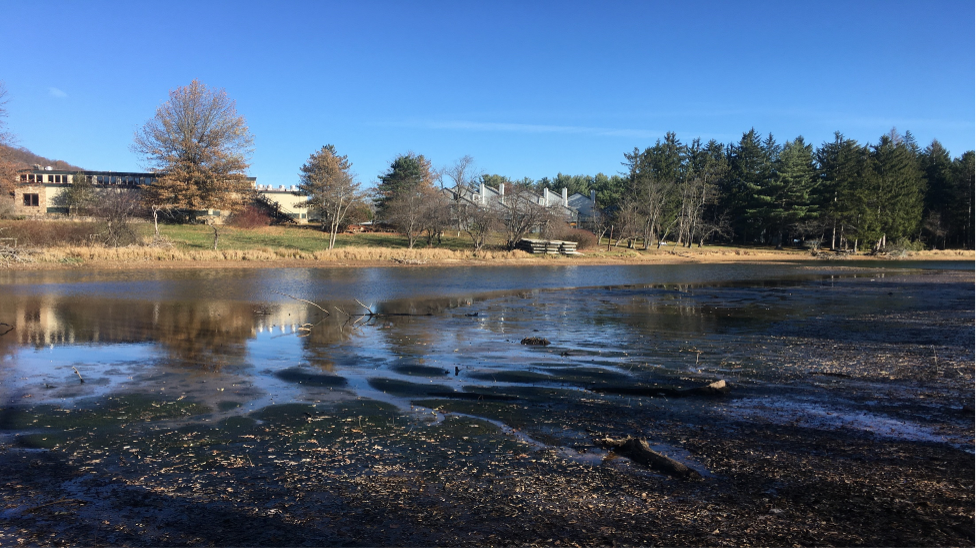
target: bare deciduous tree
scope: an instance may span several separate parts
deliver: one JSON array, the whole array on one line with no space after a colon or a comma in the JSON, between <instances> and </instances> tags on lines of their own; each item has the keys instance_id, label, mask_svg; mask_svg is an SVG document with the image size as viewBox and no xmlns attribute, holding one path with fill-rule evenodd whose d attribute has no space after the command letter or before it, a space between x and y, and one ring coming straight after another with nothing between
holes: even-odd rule
<instances>
[{"instance_id":1,"label":"bare deciduous tree","mask_svg":"<svg viewBox=\"0 0 979 550\"><path fill-rule=\"evenodd\" d=\"M93 214L98 218L102 225L99 238L104 245L116 247L123 246L135 243L139 238L131 223L140 213L140 202L136 195L124 189L109 188L97 190L94 202Z\"/></svg>"},{"instance_id":2,"label":"bare deciduous tree","mask_svg":"<svg viewBox=\"0 0 979 550\"><path fill-rule=\"evenodd\" d=\"M430 246L436 242L441 245L441 241L444 231L452 226L453 218L453 205L446 190L438 190L432 190L427 193L429 199L423 204L422 221L424 230L427 234L427 244Z\"/></svg>"},{"instance_id":3,"label":"bare deciduous tree","mask_svg":"<svg viewBox=\"0 0 979 550\"><path fill-rule=\"evenodd\" d=\"M253 140L244 118L237 113L235 104L222 89L213 90L195 79L190 85L172 90L167 101L158 108L155 116L136 132L132 150L143 157L145 168L158 174L156 179L143 188L143 202L155 212L169 208L193 210L223 209L232 210L244 202L252 194L244 172L248 169ZM217 248L217 230L215 226L214 248Z\"/></svg>"},{"instance_id":4,"label":"bare deciduous tree","mask_svg":"<svg viewBox=\"0 0 979 550\"><path fill-rule=\"evenodd\" d=\"M545 206L539 203L537 194L527 188L514 185L512 191L503 197L501 212L502 220L506 238L505 245L508 250L513 250L521 240L534 231L546 232L549 225L553 223L554 214L551 207Z\"/></svg>"},{"instance_id":5,"label":"bare deciduous tree","mask_svg":"<svg viewBox=\"0 0 979 550\"><path fill-rule=\"evenodd\" d=\"M334 248L336 237L351 205L364 198L358 183L354 181L355 176L351 170L351 164L346 156L338 155L333 145L328 145L311 155L308 162L301 167L299 190L294 194L306 197L304 201L297 203L295 207L304 207L318 215L321 221L321 226L324 231L329 231L329 250Z\"/></svg>"},{"instance_id":6,"label":"bare deciduous tree","mask_svg":"<svg viewBox=\"0 0 979 550\"><path fill-rule=\"evenodd\" d=\"M405 190L394 194L388 198L384 209L386 222L394 226L398 232L406 236L408 240L408 249L412 248L425 227L426 207L429 201L433 200L435 191L431 189L420 188L413 190Z\"/></svg>"},{"instance_id":7,"label":"bare deciduous tree","mask_svg":"<svg viewBox=\"0 0 979 550\"><path fill-rule=\"evenodd\" d=\"M0 80L0 203L5 203L10 202L9 195L14 191L16 184L16 165L11 159L7 158L8 148L12 146L13 142L13 136L7 129L6 121L8 114L6 106L8 101L7 96L7 90L4 82ZM12 212L12 203L9 205Z\"/></svg>"},{"instance_id":8,"label":"bare deciduous tree","mask_svg":"<svg viewBox=\"0 0 979 550\"><path fill-rule=\"evenodd\" d=\"M466 232L472 240L474 253L480 251L486 243L487 239L491 233L500 227L500 217L499 213L489 208L482 207L469 203L460 203L457 212L462 230Z\"/></svg>"}]
</instances>

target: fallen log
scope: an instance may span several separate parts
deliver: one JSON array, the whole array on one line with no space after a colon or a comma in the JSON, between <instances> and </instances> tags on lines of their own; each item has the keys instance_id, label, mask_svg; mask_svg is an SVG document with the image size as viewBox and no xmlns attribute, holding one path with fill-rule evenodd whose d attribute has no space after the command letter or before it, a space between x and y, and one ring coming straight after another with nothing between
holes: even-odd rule
<instances>
[{"instance_id":1,"label":"fallen log","mask_svg":"<svg viewBox=\"0 0 979 550\"><path fill-rule=\"evenodd\" d=\"M626 457L643 466L677 477L690 480L698 480L703 478L699 473L680 462L652 450L646 440L634 437L618 438L604 438L596 440L597 444L603 447L610 448L616 453Z\"/></svg>"},{"instance_id":2,"label":"fallen log","mask_svg":"<svg viewBox=\"0 0 979 550\"><path fill-rule=\"evenodd\" d=\"M732 387L723 380L719 380L705 386L687 389L681 389L653 386L594 386L589 388L590 391L598 393L609 393L623 395L654 397L680 397L703 396L722 396L728 394Z\"/></svg>"}]
</instances>

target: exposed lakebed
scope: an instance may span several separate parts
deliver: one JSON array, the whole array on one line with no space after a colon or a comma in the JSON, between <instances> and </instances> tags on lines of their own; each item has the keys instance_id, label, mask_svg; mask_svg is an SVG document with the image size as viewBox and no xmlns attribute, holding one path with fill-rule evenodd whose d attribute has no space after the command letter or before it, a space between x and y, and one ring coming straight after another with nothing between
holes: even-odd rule
<instances>
[{"instance_id":1,"label":"exposed lakebed","mask_svg":"<svg viewBox=\"0 0 979 550\"><path fill-rule=\"evenodd\" d=\"M2 544L151 545L585 545L971 545L974 522L974 265L944 262L597 267L325 269L0 273L0 388L3 471L14 472L3 486ZM635 436L700 473L703 481L686 481L652 471L595 444L601 436ZM723 379L734 389L720 397L686 396L681 392ZM546 338L548 346L520 345L528 337Z\"/></svg>"}]
</instances>

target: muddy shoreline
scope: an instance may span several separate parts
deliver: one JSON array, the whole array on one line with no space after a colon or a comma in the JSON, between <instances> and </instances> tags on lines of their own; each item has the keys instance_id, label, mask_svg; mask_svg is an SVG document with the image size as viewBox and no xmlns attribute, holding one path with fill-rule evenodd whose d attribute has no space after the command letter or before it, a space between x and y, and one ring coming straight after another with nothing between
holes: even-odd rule
<instances>
[{"instance_id":1,"label":"muddy shoreline","mask_svg":"<svg viewBox=\"0 0 979 550\"><path fill-rule=\"evenodd\" d=\"M420 342L432 326L457 332L482 319L528 314L470 350L461 342L454 358L461 371L442 370L436 342L399 350L403 358L368 378L373 388L403 401L386 401L358 395L349 373L339 366L318 376L284 378L309 385L319 401L277 403L235 415L244 398L232 394L212 405L171 394L109 394L71 408L8 402L0 411L2 486L0 544L7 546L709 546L828 546L973 547L975 543L974 366L974 272L909 273L804 282L792 287L754 286L593 290L571 298L552 292L504 297L434 316L385 321L367 332ZM640 435L661 451L705 473L694 482L651 471L597 447L596 438ZM683 388L721 377L733 385L732 393L716 397L618 396L589 391L594 384L662 384ZM628 330L618 342L581 344L592 329L561 319L576 307L601 310ZM438 392L455 377L466 378L466 390L485 399L451 399ZM533 350L518 341L536 329L554 343ZM507 361L528 361L529 369L508 369ZM727 313L744 316L744 322L725 321ZM560 327L579 336L561 340ZM411 384L389 373L413 376Z\"/></svg>"}]
</instances>

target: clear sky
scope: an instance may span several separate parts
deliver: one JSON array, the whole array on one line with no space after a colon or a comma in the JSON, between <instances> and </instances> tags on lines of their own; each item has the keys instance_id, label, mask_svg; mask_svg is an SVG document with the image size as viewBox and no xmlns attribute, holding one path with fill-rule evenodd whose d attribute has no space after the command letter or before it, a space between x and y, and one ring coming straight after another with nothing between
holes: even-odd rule
<instances>
[{"instance_id":1,"label":"clear sky","mask_svg":"<svg viewBox=\"0 0 979 550\"><path fill-rule=\"evenodd\" d=\"M621 172L624 152L649 146L670 130L685 142L697 137L731 143L752 127L783 142L800 135L817 146L832 139L835 130L862 143L875 142L892 128L913 133L922 147L937 138L955 156L975 148L975 6L972 1L712 2L375 1L75 2L0 0L0 16L6 36L0 56L0 78L8 86L8 126L21 145L41 155L97 170L140 170L140 159L130 151L134 131L152 117L170 90L198 79L211 87L226 89L256 138L250 173L266 184L294 185L300 165L318 148L329 143L348 156L363 183L370 186L398 154L413 150L443 167L467 153L482 171L516 178Z\"/></svg>"}]
</instances>

